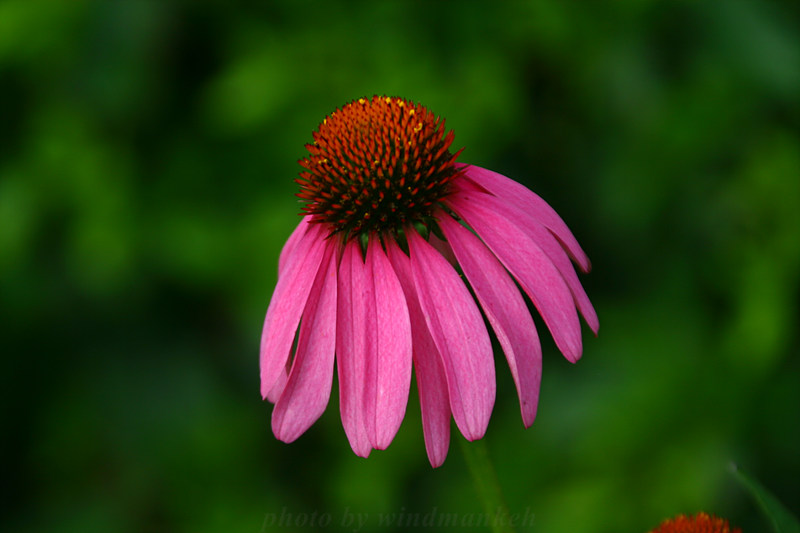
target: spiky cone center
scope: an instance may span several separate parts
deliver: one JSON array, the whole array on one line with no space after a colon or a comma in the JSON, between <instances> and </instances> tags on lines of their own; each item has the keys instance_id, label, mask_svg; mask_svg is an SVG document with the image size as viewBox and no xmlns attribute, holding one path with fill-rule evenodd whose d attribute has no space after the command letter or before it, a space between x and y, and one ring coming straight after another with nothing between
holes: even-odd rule
<instances>
[{"instance_id":1,"label":"spiky cone center","mask_svg":"<svg viewBox=\"0 0 800 533\"><path fill-rule=\"evenodd\" d=\"M303 210L314 221L328 224L331 234L341 233L350 239L375 233L382 235L393 234L412 223L427 225L435 208L450 192L450 183L460 173L454 163L460 151L454 154L449 151L454 136L452 131L445 133L445 122L424 107L402 98L375 96L356 100L329 114L313 134L314 143L306 145L309 155L298 162L304 169L296 180L300 186L298 197L305 202Z\"/></svg>"},{"instance_id":2,"label":"spiky cone center","mask_svg":"<svg viewBox=\"0 0 800 533\"><path fill-rule=\"evenodd\" d=\"M651 533L741 533L741 530L737 528L731 528L726 520L701 512L693 516L680 515L675 518L669 519L665 521L657 528L651 531Z\"/></svg>"}]
</instances>

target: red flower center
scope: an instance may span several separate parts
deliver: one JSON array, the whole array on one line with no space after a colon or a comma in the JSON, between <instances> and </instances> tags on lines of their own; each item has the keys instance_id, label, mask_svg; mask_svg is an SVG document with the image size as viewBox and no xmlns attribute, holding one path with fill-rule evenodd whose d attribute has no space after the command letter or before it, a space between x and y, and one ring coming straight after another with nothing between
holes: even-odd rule
<instances>
[{"instance_id":1,"label":"red flower center","mask_svg":"<svg viewBox=\"0 0 800 533\"><path fill-rule=\"evenodd\" d=\"M452 130L445 134L445 122L422 106L401 98L375 96L370 99L361 98L348 104L329 115L313 134L314 142L306 145L310 155L298 162L305 169L296 180L301 189L298 195L305 203L303 209L315 221L330 224L332 233L341 232L350 237L375 231L383 233L396 230L416 221L425 225L437 203L449 193L449 184L459 173L454 164L460 150L454 155L448 151L454 137Z\"/></svg>"},{"instance_id":2,"label":"red flower center","mask_svg":"<svg viewBox=\"0 0 800 533\"><path fill-rule=\"evenodd\" d=\"M673 519L669 519L665 521L656 529L650 533L741 533L741 530L737 528L731 529L727 521L721 518L715 517L701 512L693 516L688 517L684 515L680 515Z\"/></svg>"}]
</instances>

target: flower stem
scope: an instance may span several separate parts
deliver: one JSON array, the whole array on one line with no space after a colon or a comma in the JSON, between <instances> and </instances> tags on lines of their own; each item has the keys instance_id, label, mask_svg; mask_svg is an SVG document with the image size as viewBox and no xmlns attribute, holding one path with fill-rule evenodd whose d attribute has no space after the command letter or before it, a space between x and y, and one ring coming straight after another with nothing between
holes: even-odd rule
<instances>
[{"instance_id":1,"label":"flower stem","mask_svg":"<svg viewBox=\"0 0 800 533\"><path fill-rule=\"evenodd\" d=\"M471 442L466 441L462 439L458 439L472 477L478 497L481 501L493 532L498 533L514 533L509 512L499 484L494 466L489 456L487 448L483 439Z\"/></svg>"}]
</instances>

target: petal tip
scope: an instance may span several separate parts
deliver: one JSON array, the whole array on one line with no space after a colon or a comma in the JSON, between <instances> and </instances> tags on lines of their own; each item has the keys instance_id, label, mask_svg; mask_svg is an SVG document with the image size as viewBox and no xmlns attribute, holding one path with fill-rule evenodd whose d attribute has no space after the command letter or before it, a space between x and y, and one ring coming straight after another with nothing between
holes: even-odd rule
<instances>
[{"instance_id":1,"label":"petal tip","mask_svg":"<svg viewBox=\"0 0 800 533\"><path fill-rule=\"evenodd\" d=\"M582 356L582 352L578 352L576 353L564 353L565 358L570 362L570 363L575 364L580 360Z\"/></svg>"},{"instance_id":2,"label":"petal tip","mask_svg":"<svg viewBox=\"0 0 800 533\"><path fill-rule=\"evenodd\" d=\"M434 468L438 468L442 466L446 458L446 453L443 457L439 458L433 458L429 457L429 461L433 469Z\"/></svg>"}]
</instances>

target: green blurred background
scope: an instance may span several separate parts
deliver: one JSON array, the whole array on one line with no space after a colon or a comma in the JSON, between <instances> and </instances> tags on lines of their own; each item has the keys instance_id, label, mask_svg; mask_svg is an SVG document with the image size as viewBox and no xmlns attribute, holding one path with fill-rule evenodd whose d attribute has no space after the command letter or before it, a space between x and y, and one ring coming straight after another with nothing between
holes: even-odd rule
<instances>
[{"instance_id":1,"label":"green blurred background","mask_svg":"<svg viewBox=\"0 0 800 533\"><path fill-rule=\"evenodd\" d=\"M800 374L798 320L800 249L800 5L796 2L732 1L508 2L206 2L6 0L0 4L0 328L3 344L3 530L21 532L248 532L313 529L353 531L347 517L363 514L370 531L388 514L481 512L455 433L445 466L432 470L425 455L416 393L393 446L365 460L353 455L340 425L336 395L318 424L291 446L276 441L270 431L271 404L260 401L257 358L262 321L275 283L278 252L298 219L294 179L312 131L327 113L353 99L378 93L411 98L446 118L466 161L497 170L531 186L563 215L593 261L594 272L581 278L600 315L600 337L585 330L585 354L576 366L564 361L546 334L539 419L524 431L507 365L498 357L498 397L486 440L512 511L535 516L532 532L644 532L668 516L702 510L725 515L749 533L768 527L753 503L727 470L733 461L758 479L796 513L800 510Z\"/></svg>"}]
</instances>

